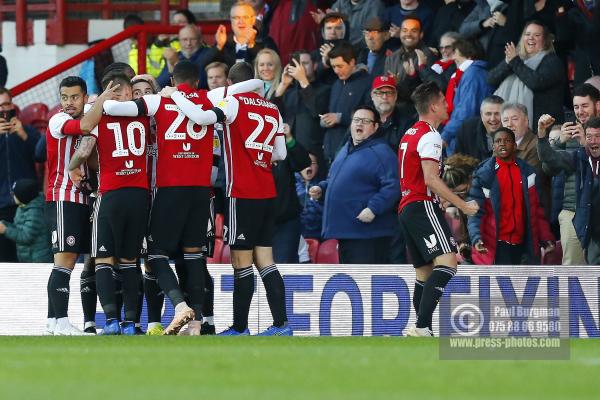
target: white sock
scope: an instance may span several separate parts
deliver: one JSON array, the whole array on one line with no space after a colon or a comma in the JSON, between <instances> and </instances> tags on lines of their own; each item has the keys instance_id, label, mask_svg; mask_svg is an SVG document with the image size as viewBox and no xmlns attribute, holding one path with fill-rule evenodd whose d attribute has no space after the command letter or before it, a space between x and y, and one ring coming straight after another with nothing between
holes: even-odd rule
<instances>
[{"instance_id":1,"label":"white sock","mask_svg":"<svg viewBox=\"0 0 600 400\"><path fill-rule=\"evenodd\" d=\"M149 325L148 326L147 329L149 330L154 328L158 326L161 326L161 323L159 322L151 322L147 324Z\"/></svg>"},{"instance_id":2,"label":"white sock","mask_svg":"<svg viewBox=\"0 0 600 400\"><path fill-rule=\"evenodd\" d=\"M210 325L214 325L214 316L209 316L211 317L203 317L203 321L201 322L205 323L208 323Z\"/></svg>"},{"instance_id":3,"label":"white sock","mask_svg":"<svg viewBox=\"0 0 600 400\"><path fill-rule=\"evenodd\" d=\"M140 328L141 328L141 323L135 323L135 327Z\"/></svg>"},{"instance_id":4,"label":"white sock","mask_svg":"<svg viewBox=\"0 0 600 400\"><path fill-rule=\"evenodd\" d=\"M88 328L88 327L92 327L95 328L96 326L95 322L93 321L88 321L84 323L84 330Z\"/></svg>"},{"instance_id":5,"label":"white sock","mask_svg":"<svg viewBox=\"0 0 600 400\"><path fill-rule=\"evenodd\" d=\"M56 326L59 327L63 327L68 325L69 324L70 324L68 317L65 317L61 318L57 318L56 321Z\"/></svg>"}]
</instances>

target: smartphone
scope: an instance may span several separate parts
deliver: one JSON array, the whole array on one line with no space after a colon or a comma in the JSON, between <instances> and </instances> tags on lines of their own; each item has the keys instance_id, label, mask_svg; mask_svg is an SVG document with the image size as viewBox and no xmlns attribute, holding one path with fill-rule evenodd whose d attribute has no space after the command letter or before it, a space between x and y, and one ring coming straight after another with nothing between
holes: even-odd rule
<instances>
[{"instance_id":1,"label":"smartphone","mask_svg":"<svg viewBox=\"0 0 600 400\"><path fill-rule=\"evenodd\" d=\"M574 111L566 111L564 114L564 119L566 123L570 123L574 124L577 123L577 119L575 114Z\"/></svg>"},{"instance_id":2,"label":"smartphone","mask_svg":"<svg viewBox=\"0 0 600 400\"><path fill-rule=\"evenodd\" d=\"M16 109L12 109L10 110L0 111L0 118L2 118L6 121L8 122L9 121L14 117L16 116Z\"/></svg>"}]
</instances>

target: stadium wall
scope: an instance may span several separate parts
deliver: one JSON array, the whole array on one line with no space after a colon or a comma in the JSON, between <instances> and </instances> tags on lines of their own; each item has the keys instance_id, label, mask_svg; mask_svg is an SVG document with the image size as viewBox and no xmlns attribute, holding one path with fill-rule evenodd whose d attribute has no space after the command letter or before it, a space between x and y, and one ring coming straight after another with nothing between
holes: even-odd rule
<instances>
[{"instance_id":1,"label":"stadium wall","mask_svg":"<svg viewBox=\"0 0 600 400\"><path fill-rule=\"evenodd\" d=\"M33 46L17 46L15 31L16 27L15 22L6 21L2 22L2 53L6 59L9 73L6 87L10 88L62 62L86 49L87 45L71 45L59 46L46 44L46 20L33 20ZM112 20L90 20L88 26L88 41L92 41L109 37L121 31L123 22L122 18ZM123 58L120 54L114 54L118 61L127 61L126 51Z\"/></svg>"},{"instance_id":2,"label":"stadium wall","mask_svg":"<svg viewBox=\"0 0 600 400\"><path fill-rule=\"evenodd\" d=\"M411 299L415 271L409 266L303 265L279 265L285 280L289 319L297 336L347 336L351 335L366 336L398 335L415 320ZM451 296L464 296L482 304L493 298L501 298L508 305L520 305L564 302L568 307L569 336L574 337L600 337L600 266L574 267L552 266L502 267L462 266L447 288L439 308L443 308ZM0 264L0 335L39 335L43 330L47 310L46 285L52 266L48 264ZM232 268L226 265L208 265L215 283L215 322L219 331L231 324L231 310L233 283ZM249 326L252 333L266 329L272 321L261 280L256 278L256 291L251 307ZM72 321L81 327L82 315L79 292L79 277L82 265L78 265L71 278L70 316ZM173 306L166 300L162 322L167 323L173 316ZM105 318L98 303L97 324L102 328ZM434 332L438 331L438 311L434 317ZM141 323L146 323L144 310Z\"/></svg>"}]
</instances>

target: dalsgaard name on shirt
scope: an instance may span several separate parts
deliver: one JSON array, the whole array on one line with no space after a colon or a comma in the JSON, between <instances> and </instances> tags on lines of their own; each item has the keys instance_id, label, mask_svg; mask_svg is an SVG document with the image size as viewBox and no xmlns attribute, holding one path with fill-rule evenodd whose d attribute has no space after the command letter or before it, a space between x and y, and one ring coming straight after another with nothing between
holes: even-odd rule
<instances>
[{"instance_id":1,"label":"dalsgaard name on shirt","mask_svg":"<svg viewBox=\"0 0 600 400\"><path fill-rule=\"evenodd\" d=\"M274 104L269 102L262 99L249 98L241 96L239 96L239 99L243 101L245 105L250 105L261 106L273 109L277 108Z\"/></svg>"}]
</instances>

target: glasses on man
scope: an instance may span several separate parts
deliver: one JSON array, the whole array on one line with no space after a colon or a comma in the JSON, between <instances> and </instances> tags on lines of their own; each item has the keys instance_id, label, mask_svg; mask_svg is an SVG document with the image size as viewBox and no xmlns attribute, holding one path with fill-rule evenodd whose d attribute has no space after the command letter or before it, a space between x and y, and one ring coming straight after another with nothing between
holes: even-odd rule
<instances>
[{"instance_id":1,"label":"glasses on man","mask_svg":"<svg viewBox=\"0 0 600 400\"><path fill-rule=\"evenodd\" d=\"M352 122L356 124L370 124L375 123L375 121L371 119L366 118L362 118L354 117L353 119L352 117Z\"/></svg>"},{"instance_id":2,"label":"glasses on man","mask_svg":"<svg viewBox=\"0 0 600 400\"><path fill-rule=\"evenodd\" d=\"M388 90L386 91L381 91L377 90L372 93L377 97L383 98L384 97L392 97L395 93L395 91Z\"/></svg>"}]
</instances>

